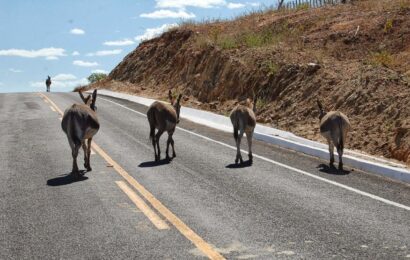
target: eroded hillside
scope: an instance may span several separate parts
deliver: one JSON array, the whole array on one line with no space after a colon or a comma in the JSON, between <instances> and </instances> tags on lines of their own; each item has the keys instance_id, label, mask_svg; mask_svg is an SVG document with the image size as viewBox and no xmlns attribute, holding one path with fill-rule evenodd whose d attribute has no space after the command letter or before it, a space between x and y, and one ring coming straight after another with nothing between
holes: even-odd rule
<instances>
[{"instance_id":1,"label":"eroded hillside","mask_svg":"<svg viewBox=\"0 0 410 260\"><path fill-rule=\"evenodd\" d=\"M260 97L258 104L258 121L311 139L323 141L318 132L318 112L315 99L320 99L328 109L342 111L350 117L353 128L346 147L410 162L410 125L408 105L410 101L410 0L372 0L315 9L304 8L290 11L262 11L243 16L231 21L212 22L199 24L185 24L156 38L142 43L121 62L109 75L109 79L90 87L101 87L158 98L166 98L167 89L173 88L185 94L183 104L213 111L227 115L236 103L255 93Z\"/></svg>"}]
</instances>

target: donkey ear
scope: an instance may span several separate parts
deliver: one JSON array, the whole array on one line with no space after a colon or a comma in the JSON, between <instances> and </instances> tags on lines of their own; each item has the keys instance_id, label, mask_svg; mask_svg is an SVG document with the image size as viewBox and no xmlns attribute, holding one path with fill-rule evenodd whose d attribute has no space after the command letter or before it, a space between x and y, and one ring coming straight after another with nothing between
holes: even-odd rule
<instances>
[{"instance_id":1,"label":"donkey ear","mask_svg":"<svg viewBox=\"0 0 410 260\"><path fill-rule=\"evenodd\" d=\"M86 100L83 95L81 91L79 91L79 94L84 103L86 103Z\"/></svg>"},{"instance_id":2,"label":"donkey ear","mask_svg":"<svg viewBox=\"0 0 410 260\"><path fill-rule=\"evenodd\" d=\"M89 99L90 101L91 95L89 95L84 99L84 103L87 104L88 104Z\"/></svg>"},{"instance_id":3,"label":"donkey ear","mask_svg":"<svg viewBox=\"0 0 410 260\"><path fill-rule=\"evenodd\" d=\"M173 105L174 101L173 99L171 90L169 90L168 95L168 97L170 101L171 105Z\"/></svg>"},{"instance_id":4,"label":"donkey ear","mask_svg":"<svg viewBox=\"0 0 410 260\"><path fill-rule=\"evenodd\" d=\"M182 93L181 95L180 93L177 99L177 103L179 104L182 97Z\"/></svg>"},{"instance_id":5,"label":"donkey ear","mask_svg":"<svg viewBox=\"0 0 410 260\"><path fill-rule=\"evenodd\" d=\"M95 105L95 104L97 96L97 90L96 88L93 92L92 97L92 102L90 106L94 111Z\"/></svg>"}]
</instances>

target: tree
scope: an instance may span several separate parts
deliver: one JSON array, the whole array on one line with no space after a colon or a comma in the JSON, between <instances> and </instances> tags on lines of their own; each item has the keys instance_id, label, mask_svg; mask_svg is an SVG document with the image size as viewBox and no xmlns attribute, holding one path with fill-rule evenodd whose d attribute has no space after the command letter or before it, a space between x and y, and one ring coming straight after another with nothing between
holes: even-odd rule
<instances>
[{"instance_id":1,"label":"tree","mask_svg":"<svg viewBox=\"0 0 410 260\"><path fill-rule=\"evenodd\" d=\"M94 83L106 78L107 76L107 74L103 73L93 73L87 78L89 82L90 83Z\"/></svg>"},{"instance_id":2,"label":"tree","mask_svg":"<svg viewBox=\"0 0 410 260\"><path fill-rule=\"evenodd\" d=\"M278 10L281 9L284 2L284 0L277 0L278 4L277 10L278 8Z\"/></svg>"}]
</instances>

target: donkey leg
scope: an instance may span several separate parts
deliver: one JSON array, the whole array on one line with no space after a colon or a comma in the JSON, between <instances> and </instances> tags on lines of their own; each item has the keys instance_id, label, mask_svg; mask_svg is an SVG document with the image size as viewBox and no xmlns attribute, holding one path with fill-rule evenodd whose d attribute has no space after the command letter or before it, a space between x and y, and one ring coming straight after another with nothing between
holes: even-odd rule
<instances>
[{"instance_id":1,"label":"donkey leg","mask_svg":"<svg viewBox=\"0 0 410 260\"><path fill-rule=\"evenodd\" d=\"M163 130L158 130L157 134L155 135L155 139L157 147L157 155L155 159L155 161L159 161L160 159L160 147L159 142L160 138L163 133Z\"/></svg>"},{"instance_id":2,"label":"donkey leg","mask_svg":"<svg viewBox=\"0 0 410 260\"><path fill-rule=\"evenodd\" d=\"M330 157L330 167L332 167L333 169L334 165L334 146L332 142L328 140L329 151Z\"/></svg>"},{"instance_id":3,"label":"donkey leg","mask_svg":"<svg viewBox=\"0 0 410 260\"><path fill-rule=\"evenodd\" d=\"M169 153L169 146L171 142L172 138L171 134L170 133L169 131L168 133L168 137L166 147L166 159L169 160L170 160Z\"/></svg>"},{"instance_id":4,"label":"donkey leg","mask_svg":"<svg viewBox=\"0 0 410 260\"><path fill-rule=\"evenodd\" d=\"M72 173L74 176L74 177L78 178L79 176L79 172L77 162L77 158L79 150L81 146L81 143L76 143L73 148L72 151L73 162Z\"/></svg>"},{"instance_id":5,"label":"donkey leg","mask_svg":"<svg viewBox=\"0 0 410 260\"><path fill-rule=\"evenodd\" d=\"M252 146L252 143L253 131L249 131L246 133L248 144L248 151L249 161L252 165L253 161Z\"/></svg>"},{"instance_id":6,"label":"donkey leg","mask_svg":"<svg viewBox=\"0 0 410 260\"><path fill-rule=\"evenodd\" d=\"M175 150L174 147L174 142L172 134L171 137L171 144L173 152L173 153L172 157L175 158L176 156Z\"/></svg>"},{"instance_id":7,"label":"donkey leg","mask_svg":"<svg viewBox=\"0 0 410 260\"><path fill-rule=\"evenodd\" d=\"M243 161L240 150L240 146L241 140L243 136L244 132L245 131L241 129L239 133L238 137L236 141L237 149L237 153L235 161L235 164L238 164L238 162L243 163Z\"/></svg>"},{"instance_id":8,"label":"donkey leg","mask_svg":"<svg viewBox=\"0 0 410 260\"><path fill-rule=\"evenodd\" d=\"M154 150L154 155L155 161L157 160L157 156L156 143L156 138L154 133L155 131L155 129L151 129L151 133L152 133L154 134L150 135L152 143Z\"/></svg>"},{"instance_id":9,"label":"donkey leg","mask_svg":"<svg viewBox=\"0 0 410 260\"><path fill-rule=\"evenodd\" d=\"M81 141L82 149L83 147L84 157L84 167L87 168L87 164L88 160L87 157L88 155L86 143L86 140L82 140L84 141Z\"/></svg>"},{"instance_id":10,"label":"donkey leg","mask_svg":"<svg viewBox=\"0 0 410 260\"><path fill-rule=\"evenodd\" d=\"M342 149L340 145L338 145L337 148L337 150L339 158L339 162L338 169L342 171L343 171L343 163L342 159L343 153L343 147Z\"/></svg>"},{"instance_id":11,"label":"donkey leg","mask_svg":"<svg viewBox=\"0 0 410 260\"><path fill-rule=\"evenodd\" d=\"M87 143L87 165L86 167L87 171L92 171L92 169L90 163L91 148L92 138L89 138L87 141L88 145Z\"/></svg>"}]
</instances>

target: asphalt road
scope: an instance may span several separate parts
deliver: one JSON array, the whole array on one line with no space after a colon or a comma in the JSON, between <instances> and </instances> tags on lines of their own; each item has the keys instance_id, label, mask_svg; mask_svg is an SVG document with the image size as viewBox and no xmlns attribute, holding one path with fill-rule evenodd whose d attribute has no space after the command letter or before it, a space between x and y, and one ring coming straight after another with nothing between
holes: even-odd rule
<instances>
[{"instance_id":1,"label":"asphalt road","mask_svg":"<svg viewBox=\"0 0 410 260\"><path fill-rule=\"evenodd\" d=\"M79 181L75 181L68 175L71 169L71 151L60 125L60 114L37 93L0 94L0 259L202 259L213 254L218 254L228 259L410 259L410 186L349 168L343 175L327 169L324 161L256 141L252 150L259 156L251 167L235 168L232 164L235 158L233 135L181 120L174 136L177 157L170 163L153 164L154 153L148 138L149 130L147 119L138 112L145 114L147 108L130 102L99 96L97 100L98 113L101 128L94 140L101 150L95 149L91 159L92 171ZM48 97L62 110L81 99L75 93L46 93ZM147 206L137 207L128 194L136 194ZM164 158L166 137L165 133L161 139L162 153ZM78 165L83 165L81 152Z\"/></svg>"}]
</instances>

